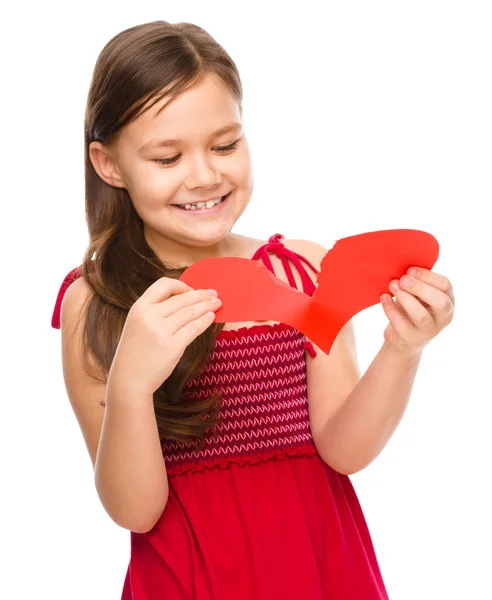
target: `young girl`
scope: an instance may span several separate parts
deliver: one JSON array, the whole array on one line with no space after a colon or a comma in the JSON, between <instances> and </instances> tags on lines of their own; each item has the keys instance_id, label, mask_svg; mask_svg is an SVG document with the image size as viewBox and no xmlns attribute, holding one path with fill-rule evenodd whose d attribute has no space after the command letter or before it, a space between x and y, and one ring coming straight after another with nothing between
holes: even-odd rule
<instances>
[{"instance_id":1,"label":"young girl","mask_svg":"<svg viewBox=\"0 0 492 600\"><path fill-rule=\"evenodd\" d=\"M64 277L57 299L51 325L61 328L65 384L94 466L97 492L106 511L117 524L131 531L131 557L123 587L122 600L247 600L298 599L379 600L388 598L364 516L348 475L363 469L382 451L404 412L424 346L452 320L453 296L449 279L421 268L410 287L380 297L389 320L383 346L363 377L359 375L352 322L341 330L328 356L291 326L276 322L213 323L221 301L213 290L193 289L177 279L190 264L207 257L236 256L259 260L279 278L312 296L316 288L316 274L327 248L306 240L287 240L277 233L265 241L230 233L253 194L253 167L242 122L241 81L232 58L204 30L193 24L157 21L127 29L113 38L99 55L88 95L85 124L86 213L90 239L82 264Z\"/></svg>"}]
</instances>

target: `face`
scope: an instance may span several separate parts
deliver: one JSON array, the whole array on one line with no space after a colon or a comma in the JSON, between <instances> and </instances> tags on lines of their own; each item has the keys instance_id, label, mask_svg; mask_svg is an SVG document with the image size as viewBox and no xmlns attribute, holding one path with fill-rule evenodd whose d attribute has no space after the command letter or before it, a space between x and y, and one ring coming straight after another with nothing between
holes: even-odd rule
<instances>
[{"instance_id":1,"label":"face","mask_svg":"<svg viewBox=\"0 0 492 600\"><path fill-rule=\"evenodd\" d=\"M115 142L106 148L96 141L90 145L90 157L96 171L102 179L111 185L127 189L136 211L143 221L145 238L158 256L168 258L201 254L220 255L225 246L224 240L249 203L253 190L253 173L249 147L242 127L239 107L223 83L213 76L209 76L170 102L165 97L142 114L119 133ZM184 206L220 198L225 195L226 199L212 207L213 202L191 209ZM235 124L227 131L218 131L231 124Z\"/></svg>"}]
</instances>

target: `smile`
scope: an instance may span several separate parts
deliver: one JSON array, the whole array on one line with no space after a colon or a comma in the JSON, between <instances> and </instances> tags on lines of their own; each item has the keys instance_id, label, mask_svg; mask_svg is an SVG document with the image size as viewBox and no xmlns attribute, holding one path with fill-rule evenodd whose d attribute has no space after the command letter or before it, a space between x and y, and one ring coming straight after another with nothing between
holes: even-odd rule
<instances>
[{"instance_id":1,"label":"smile","mask_svg":"<svg viewBox=\"0 0 492 600\"><path fill-rule=\"evenodd\" d=\"M197 215L200 214L212 214L216 213L219 209L226 201L232 192L228 192L230 193L215 200L211 200L206 202L199 202L192 204L176 205L178 204L173 205L178 209L184 212L192 213Z\"/></svg>"}]
</instances>

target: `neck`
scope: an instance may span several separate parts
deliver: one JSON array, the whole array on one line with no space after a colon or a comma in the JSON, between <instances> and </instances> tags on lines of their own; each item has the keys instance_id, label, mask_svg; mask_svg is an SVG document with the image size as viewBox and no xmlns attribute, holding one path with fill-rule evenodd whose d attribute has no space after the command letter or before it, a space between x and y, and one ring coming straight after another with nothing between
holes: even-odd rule
<instances>
[{"instance_id":1,"label":"neck","mask_svg":"<svg viewBox=\"0 0 492 600\"><path fill-rule=\"evenodd\" d=\"M188 266L203 259L227 256L237 256L242 254L242 249L243 245L241 241L242 236L236 234L230 233L217 242L207 245L189 245L183 242L169 238L164 238L160 235L153 232L145 232L144 235L147 242L158 257L164 264L177 268Z\"/></svg>"}]
</instances>

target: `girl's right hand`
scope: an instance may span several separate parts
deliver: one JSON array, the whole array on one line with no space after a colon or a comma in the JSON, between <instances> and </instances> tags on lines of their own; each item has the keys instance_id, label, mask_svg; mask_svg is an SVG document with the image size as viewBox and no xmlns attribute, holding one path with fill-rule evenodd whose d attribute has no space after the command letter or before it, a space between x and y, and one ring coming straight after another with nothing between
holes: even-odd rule
<instances>
[{"instance_id":1,"label":"girl's right hand","mask_svg":"<svg viewBox=\"0 0 492 600\"><path fill-rule=\"evenodd\" d=\"M121 386L125 391L151 396L170 375L179 361L188 345L214 322L215 312L222 305L215 290L193 289L183 282L173 278L161 277L151 285L147 289L130 308L115 354L108 377L108 385L111 378L111 385Z\"/></svg>"}]
</instances>

